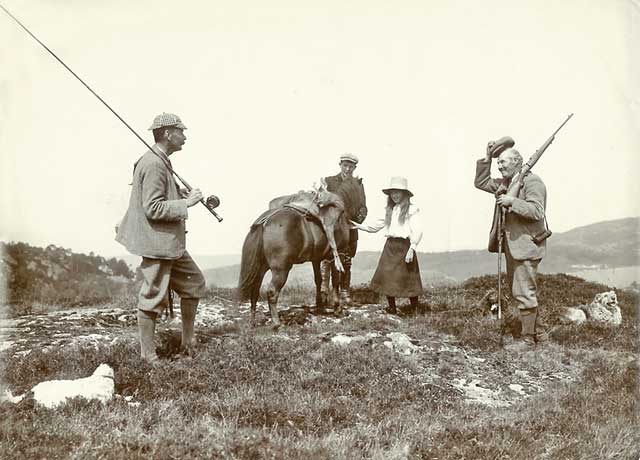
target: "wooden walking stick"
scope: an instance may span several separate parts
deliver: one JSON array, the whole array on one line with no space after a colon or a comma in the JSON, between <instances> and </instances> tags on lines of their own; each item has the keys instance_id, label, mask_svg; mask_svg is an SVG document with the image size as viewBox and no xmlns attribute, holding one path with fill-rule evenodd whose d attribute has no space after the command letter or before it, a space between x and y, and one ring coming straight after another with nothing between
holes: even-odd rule
<instances>
[{"instance_id":1,"label":"wooden walking stick","mask_svg":"<svg viewBox=\"0 0 640 460\"><path fill-rule=\"evenodd\" d=\"M498 289L497 312L497 317L499 321L502 317L502 307L501 303L502 299L502 257L503 235L503 231L505 214L500 206L498 206L499 217L498 218L498 278L497 283Z\"/></svg>"}]
</instances>

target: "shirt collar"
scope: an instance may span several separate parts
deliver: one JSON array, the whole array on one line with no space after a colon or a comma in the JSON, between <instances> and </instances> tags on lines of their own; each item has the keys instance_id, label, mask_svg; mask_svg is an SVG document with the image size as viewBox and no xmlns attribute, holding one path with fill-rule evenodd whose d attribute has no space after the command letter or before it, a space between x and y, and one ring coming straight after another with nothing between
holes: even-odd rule
<instances>
[{"instance_id":1,"label":"shirt collar","mask_svg":"<svg viewBox=\"0 0 640 460\"><path fill-rule=\"evenodd\" d=\"M162 159L170 163L169 157L159 144L158 145L157 143L152 146L152 150L156 153L160 155Z\"/></svg>"}]
</instances>

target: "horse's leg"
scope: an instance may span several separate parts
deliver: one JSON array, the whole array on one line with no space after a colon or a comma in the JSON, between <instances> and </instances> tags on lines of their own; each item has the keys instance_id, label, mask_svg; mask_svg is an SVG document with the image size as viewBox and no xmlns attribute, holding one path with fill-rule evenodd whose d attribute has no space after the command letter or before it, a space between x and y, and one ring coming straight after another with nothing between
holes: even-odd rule
<instances>
[{"instance_id":1,"label":"horse's leg","mask_svg":"<svg viewBox=\"0 0 640 460\"><path fill-rule=\"evenodd\" d=\"M316 312L323 312L326 302L326 292L323 292L323 278L324 274L321 265L325 261L317 261L313 260L312 263L314 275L314 279L316 288Z\"/></svg>"},{"instance_id":2,"label":"horse's leg","mask_svg":"<svg viewBox=\"0 0 640 460\"><path fill-rule=\"evenodd\" d=\"M255 326L255 317L256 313L257 303L259 299L259 295L261 284L261 282L256 282L252 289L250 300L251 302L251 323L252 327ZM264 274L258 279L262 280Z\"/></svg>"},{"instance_id":3,"label":"horse's leg","mask_svg":"<svg viewBox=\"0 0 640 460\"><path fill-rule=\"evenodd\" d=\"M261 267L255 283L252 289L250 298L251 304L251 323L252 327L255 326L255 318L257 306L257 302L258 302L263 278L268 268L266 265Z\"/></svg>"},{"instance_id":4,"label":"horse's leg","mask_svg":"<svg viewBox=\"0 0 640 460\"><path fill-rule=\"evenodd\" d=\"M279 318L277 307L278 296L287 279L291 267L290 266L286 268L271 268L272 278L267 293L270 310L272 318L272 325L274 329L278 329L281 324Z\"/></svg>"}]
</instances>

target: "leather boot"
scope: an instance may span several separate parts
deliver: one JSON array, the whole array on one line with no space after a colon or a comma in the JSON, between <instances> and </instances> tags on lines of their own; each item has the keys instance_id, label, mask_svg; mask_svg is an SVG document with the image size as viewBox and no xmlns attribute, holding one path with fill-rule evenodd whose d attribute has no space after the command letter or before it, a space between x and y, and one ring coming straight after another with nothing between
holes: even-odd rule
<instances>
[{"instance_id":1,"label":"leather boot","mask_svg":"<svg viewBox=\"0 0 640 460\"><path fill-rule=\"evenodd\" d=\"M421 306L419 302L419 298L417 296L415 297L410 297L410 303L413 313L413 315L417 315L422 312L421 311Z\"/></svg>"},{"instance_id":2,"label":"leather boot","mask_svg":"<svg viewBox=\"0 0 640 460\"><path fill-rule=\"evenodd\" d=\"M542 323L539 311L537 311L535 325L535 338L536 344L541 345L549 341L549 334L546 330L546 324Z\"/></svg>"},{"instance_id":3,"label":"leather boot","mask_svg":"<svg viewBox=\"0 0 640 460\"><path fill-rule=\"evenodd\" d=\"M331 272L331 261L327 260L322 260L320 264L320 268L322 280L321 285L321 294L325 300L325 307L329 299L330 284Z\"/></svg>"},{"instance_id":4,"label":"leather boot","mask_svg":"<svg viewBox=\"0 0 640 460\"><path fill-rule=\"evenodd\" d=\"M352 305L352 300L349 293L351 278L351 274L352 258L345 254L344 259L343 267L344 265L344 271L341 276L340 283L341 301L346 305Z\"/></svg>"},{"instance_id":5,"label":"leather boot","mask_svg":"<svg viewBox=\"0 0 640 460\"><path fill-rule=\"evenodd\" d=\"M348 291L344 289L340 289L339 294L340 304L343 305L350 305L351 301Z\"/></svg>"},{"instance_id":6,"label":"leather boot","mask_svg":"<svg viewBox=\"0 0 640 460\"><path fill-rule=\"evenodd\" d=\"M387 313L392 314L397 314L396 304L395 297L387 296L388 306L385 310Z\"/></svg>"},{"instance_id":7,"label":"leather boot","mask_svg":"<svg viewBox=\"0 0 640 460\"><path fill-rule=\"evenodd\" d=\"M188 349L195 345L194 332L194 326L199 299L181 299L180 309L181 309L182 328L181 347L183 349Z\"/></svg>"},{"instance_id":8,"label":"leather boot","mask_svg":"<svg viewBox=\"0 0 640 460\"><path fill-rule=\"evenodd\" d=\"M149 312L138 309L137 316L139 332L139 337L141 349L141 357L150 363L155 363L159 361L155 349L154 338L157 314L153 312Z\"/></svg>"},{"instance_id":9,"label":"leather boot","mask_svg":"<svg viewBox=\"0 0 640 460\"><path fill-rule=\"evenodd\" d=\"M520 340L516 340L512 343L505 346L504 349L510 351L519 352L532 351L535 347L535 326L537 314L537 308L530 308L528 309L521 309L519 310L522 329L522 335Z\"/></svg>"}]
</instances>

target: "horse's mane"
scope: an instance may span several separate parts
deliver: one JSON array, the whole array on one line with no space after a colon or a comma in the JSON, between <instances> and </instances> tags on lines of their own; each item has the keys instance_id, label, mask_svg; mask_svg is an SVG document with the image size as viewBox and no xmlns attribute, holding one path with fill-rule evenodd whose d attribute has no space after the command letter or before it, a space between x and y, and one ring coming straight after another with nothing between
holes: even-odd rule
<instances>
[{"instance_id":1,"label":"horse's mane","mask_svg":"<svg viewBox=\"0 0 640 460\"><path fill-rule=\"evenodd\" d=\"M345 212L348 218L352 220L356 217L360 209L366 205L366 200L364 190L361 179L351 178L347 178L342 181L335 193L342 198L345 208Z\"/></svg>"}]
</instances>

